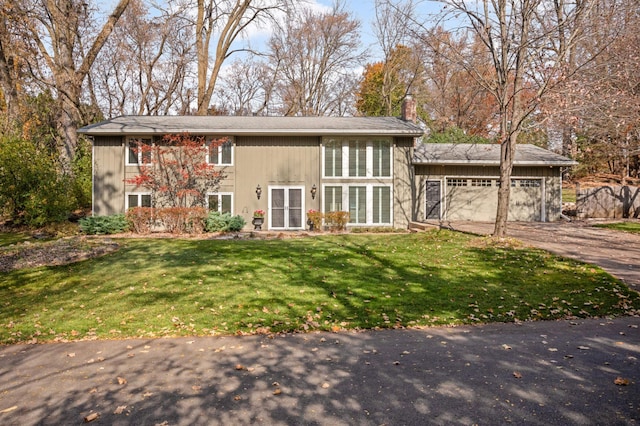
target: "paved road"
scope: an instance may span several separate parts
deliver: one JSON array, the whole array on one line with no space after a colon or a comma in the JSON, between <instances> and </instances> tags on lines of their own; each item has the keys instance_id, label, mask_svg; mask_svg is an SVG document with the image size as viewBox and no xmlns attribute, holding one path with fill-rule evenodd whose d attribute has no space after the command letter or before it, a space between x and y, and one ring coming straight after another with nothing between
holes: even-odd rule
<instances>
[{"instance_id":1,"label":"paved road","mask_svg":"<svg viewBox=\"0 0 640 426\"><path fill-rule=\"evenodd\" d=\"M92 424L125 425L229 425L233 424L304 425L492 425L503 424L532 425L637 425L640 421L640 317L609 320L604 319L405 330L263 336L85 342L41 345L17 345L0 347L0 425L77 425L94 412L100 415Z\"/></svg>"},{"instance_id":2,"label":"paved road","mask_svg":"<svg viewBox=\"0 0 640 426\"><path fill-rule=\"evenodd\" d=\"M516 238L529 245L547 250L557 254L595 264L624 281L628 285L636 290L640 291L640 235L631 233L616 231L590 226L589 222L578 222L532 223L509 223L507 230L508 236ZM483 222L457 222L445 222L444 226L456 230L483 235L488 235L493 232L494 224Z\"/></svg>"}]
</instances>

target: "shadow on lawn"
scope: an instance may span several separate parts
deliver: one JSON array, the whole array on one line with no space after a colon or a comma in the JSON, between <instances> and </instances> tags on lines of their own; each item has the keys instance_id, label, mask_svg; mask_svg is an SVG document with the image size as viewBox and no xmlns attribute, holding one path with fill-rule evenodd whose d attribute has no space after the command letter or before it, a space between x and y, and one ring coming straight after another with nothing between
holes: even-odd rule
<instances>
[{"instance_id":1,"label":"shadow on lawn","mask_svg":"<svg viewBox=\"0 0 640 426\"><path fill-rule=\"evenodd\" d=\"M601 326L593 321L587 324L555 323L554 329L540 323L497 325L476 327L346 333L208 338L85 342L62 344L1 347L0 408L17 408L0 416L3 425L80 424L83 417L94 411L100 414L99 424L158 424L181 425L245 424L371 425L390 424L496 424L512 422L526 424L607 424L632 422L640 417L638 402L632 386L615 386L614 379L619 376L637 381L637 330L624 328L623 323ZM630 336L617 336L621 329ZM125 379L127 383L118 384L118 377ZM121 414L114 413L123 406Z\"/></svg>"}]
</instances>

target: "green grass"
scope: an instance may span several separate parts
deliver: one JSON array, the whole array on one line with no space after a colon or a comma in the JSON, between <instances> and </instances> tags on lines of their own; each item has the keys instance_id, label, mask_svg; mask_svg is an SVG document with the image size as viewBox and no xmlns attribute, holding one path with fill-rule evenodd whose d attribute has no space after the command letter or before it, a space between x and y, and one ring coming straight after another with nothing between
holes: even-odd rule
<instances>
[{"instance_id":1,"label":"green grass","mask_svg":"<svg viewBox=\"0 0 640 426\"><path fill-rule=\"evenodd\" d=\"M97 338L147 337L321 330L475 323L479 322L529 320L629 314L640 309L640 296L598 268L554 256L544 251L516 248L500 245L486 238L436 230L417 234L377 235L336 235L284 240L236 240L136 239L119 241L123 247L110 255L66 266L19 270L4 274L0 279L0 343Z\"/></svg>"},{"instance_id":2,"label":"green grass","mask_svg":"<svg viewBox=\"0 0 640 426\"><path fill-rule=\"evenodd\" d=\"M617 222L619 223L596 224L595 227L605 228L615 230L628 232L635 233L640 233L640 222Z\"/></svg>"},{"instance_id":3,"label":"green grass","mask_svg":"<svg viewBox=\"0 0 640 426\"><path fill-rule=\"evenodd\" d=\"M563 188L562 191L562 202L563 202L567 203L576 202L576 192L575 188Z\"/></svg>"},{"instance_id":4,"label":"green grass","mask_svg":"<svg viewBox=\"0 0 640 426\"><path fill-rule=\"evenodd\" d=\"M28 233L24 232L0 232L0 247L4 247L15 244L23 242L32 238Z\"/></svg>"}]
</instances>

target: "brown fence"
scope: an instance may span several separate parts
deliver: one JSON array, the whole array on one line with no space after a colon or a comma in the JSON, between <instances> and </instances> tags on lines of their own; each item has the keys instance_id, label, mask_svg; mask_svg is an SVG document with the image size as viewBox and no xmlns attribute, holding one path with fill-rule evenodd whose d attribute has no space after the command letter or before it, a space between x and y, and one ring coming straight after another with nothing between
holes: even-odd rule
<instances>
[{"instance_id":1,"label":"brown fence","mask_svg":"<svg viewBox=\"0 0 640 426\"><path fill-rule=\"evenodd\" d=\"M576 189L576 215L579 219L592 218L640 218L640 187L613 185L595 188Z\"/></svg>"}]
</instances>

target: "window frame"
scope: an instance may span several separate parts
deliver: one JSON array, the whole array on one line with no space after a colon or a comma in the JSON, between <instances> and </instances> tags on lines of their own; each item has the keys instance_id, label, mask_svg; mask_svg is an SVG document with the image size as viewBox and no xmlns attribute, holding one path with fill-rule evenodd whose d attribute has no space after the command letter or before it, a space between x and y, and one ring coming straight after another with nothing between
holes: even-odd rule
<instances>
[{"instance_id":1,"label":"window frame","mask_svg":"<svg viewBox=\"0 0 640 426\"><path fill-rule=\"evenodd\" d=\"M210 136L206 138L206 163L216 166L233 166L235 158L235 142L234 137L229 136L216 137ZM213 158L212 158L210 146L212 139L221 139L226 137L227 142L218 146L217 148L216 161L215 163ZM230 144L230 162L226 163L222 162L223 158L223 145L228 144L226 143Z\"/></svg>"},{"instance_id":2,"label":"window frame","mask_svg":"<svg viewBox=\"0 0 640 426\"><path fill-rule=\"evenodd\" d=\"M223 213L223 209L222 196L230 196L231 200L231 204L229 213L233 215L234 213L234 196L233 192L208 192L206 195L206 205L207 209L211 210L209 203L209 197L216 196L218 197L218 208L216 211Z\"/></svg>"},{"instance_id":3,"label":"window frame","mask_svg":"<svg viewBox=\"0 0 640 426\"><path fill-rule=\"evenodd\" d=\"M142 204L142 196L149 196L150 203L149 207L153 207L153 203L152 194L151 192L125 192L125 212L126 212L131 208L132 208L129 204L129 197L133 195L137 196L137 203L138 205L133 207L143 207Z\"/></svg>"},{"instance_id":4,"label":"window frame","mask_svg":"<svg viewBox=\"0 0 640 426\"><path fill-rule=\"evenodd\" d=\"M142 151L138 152L135 154L137 158L137 162L130 162L130 155L132 152L132 141L148 141L149 146L154 146L154 141L152 137L130 136L126 138L126 144L125 160L126 166L147 166L152 164L152 155L153 154L149 153L148 158L149 162L144 162L146 157Z\"/></svg>"},{"instance_id":5,"label":"window frame","mask_svg":"<svg viewBox=\"0 0 640 426\"><path fill-rule=\"evenodd\" d=\"M333 180L341 179L358 180L380 180L393 179L394 175L394 145L393 138L387 137L379 138L327 138L323 139L321 154L321 159L322 179ZM336 174L340 171L333 167L334 175L327 175L326 168L328 163L327 152L327 148L330 143L335 144L342 147L341 154L342 167L340 176ZM360 174L352 175L350 170L351 160L352 148L352 143L358 145L357 151L364 149L364 174ZM383 154L379 155L378 164L374 166L374 147L382 143L388 144L389 155L388 156L388 176L380 174L387 168L380 161L385 157ZM360 167L360 162L356 161ZM364 147L360 146L364 143Z\"/></svg>"},{"instance_id":6,"label":"window frame","mask_svg":"<svg viewBox=\"0 0 640 426\"><path fill-rule=\"evenodd\" d=\"M327 187L341 187L342 195L342 211L351 211L350 204L349 193L351 187L365 187L365 222L352 222L350 217L348 224L350 226L393 226L394 222L394 188L392 183L352 182L354 183L337 183L329 182L322 185L322 195L326 193ZM389 188L389 222L374 222L374 188L384 187ZM322 213L328 213L324 199L321 205Z\"/></svg>"}]
</instances>

